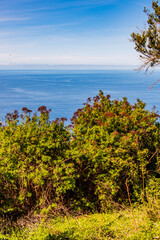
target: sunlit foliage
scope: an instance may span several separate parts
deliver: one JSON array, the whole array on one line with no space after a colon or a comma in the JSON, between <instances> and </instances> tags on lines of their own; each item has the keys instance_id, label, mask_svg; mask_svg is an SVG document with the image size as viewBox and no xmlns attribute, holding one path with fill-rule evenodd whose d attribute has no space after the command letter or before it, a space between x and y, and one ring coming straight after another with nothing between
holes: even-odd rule
<instances>
[{"instance_id":1,"label":"sunlit foliage","mask_svg":"<svg viewBox=\"0 0 160 240\"><path fill-rule=\"evenodd\" d=\"M70 160L65 158L66 152L69 147L69 140L70 134L64 126L64 119L57 119L51 122L49 120L49 111L44 105L37 110L41 113L31 115L32 111L26 108L23 108L23 113L19 118L17 110L12 114L6 114L7 125L0 127L0 161L1 159L0 168L0 214L5 215L11 214L13 218L19 215L33 211L38 208L41 209L55 203L64 203L64 197L68 190L73 189L75 184L73 178L74 174L72 166L74 164L69 161Z\"/></svg>"},{"instance_id":2,"label":"sunlit foliage","mask_svg":"<svg viewBox=\"0 0 160 240\"><path fill-rule=\"evenodd\" d=\"M139 200L141 192L145 190L145 186L150 178L154 175L156 175L156 156L153 156L158 145L158 129L156 126L156 120L158 116L156 113L147 111L143 102L138 99L136 104L130 105L126 98L122 100L111 100L109 95L105 96L101 90L99 95L90 100L90 97L84 107L84 108L78 110L73 116L72 121L73 138L71 142L71 153L75 163L77 172L79 175L77 188L78 188L81 199L86 206L91 206L105 208L114 202L122 203L128 199L127 184L133 201Z\"/></svg>"},{"instance_id":3,"label":"sunlit foliage","mask_svg":"<svg viewBox=\"0 0 160 240\"><path fill-rule=\"evenodd\" d=\"M143 63L142 64L141 68L145 68L147 70L154 67L159 66L160 62L160 6L158 5L158 1L153 1L152 4L153 12L151 12L145 8L144 7L144 12L146 13L148 18L147 23L147 29L139 30L138 34L134 32L131 34L132 40L135 44L135 47L136 51L140 53L140 59L141 57Z\"/></svg>"},{"instance_id":4,"label":"sunlit foliage","mask_svg":"<svg viewBox=\"0 0 160 240\"><path fill-rule=\"evenodd\" d=\"M11 114L6 114L6 124L0 127L0 218L4 219L9 218L13 220L19 217L30 213L51 214L61 213L66 214L66 211L86 212L91 211L103 211L119 204L128 204L128 198L133 202L140 201L146 198L146 187L152 178L155 182L159 175L159 159L157 155L159 151L159 131L157 119L158 115L153 111L151 112L145 109L145 105L139 98L136 103L132 105L124 98L121 100L111 100L109 95L105 96L101 90L99 95L93 98L89 98L82 109L78 109L71 120L71 125L67 127L64 124L65 118L57 119L53 121L48 120L50 111L44 105L38 109L38 113L33 114L31 110L23 108L23 114L19 115L17 111Z\"/></svg>"}]
</instances>

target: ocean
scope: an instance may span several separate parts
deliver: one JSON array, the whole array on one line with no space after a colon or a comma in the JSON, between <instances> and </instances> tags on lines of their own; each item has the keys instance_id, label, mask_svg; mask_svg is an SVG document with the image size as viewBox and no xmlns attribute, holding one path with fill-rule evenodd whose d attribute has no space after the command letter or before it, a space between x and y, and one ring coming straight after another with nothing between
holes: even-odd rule
<instances>
[{"instance_id":1,"label":"ocean","mask_svg":"<svg viewBox=\"0 0 160 240\"><path fill-rule=\"evenodd\" d=\"M148 75L142 72L138 72L134 70L59 70L0 70L0 120L4 122L6 113L11 113L15 110L17 110L21 113L22 107L27 107L35 112L40 106L44 105L51 109L50 119L53 120L56 118L65 117L68 119L67 124L69 124L74 112L79 108L82 108L88 97L95 97L101 89L105 94L110 94L112 99L121 99L126 96L131 104L135 102L138 97L147 104L146 108L151 111L154 105L157 111L160 111L160 83L158 83L151 89L148 88L160 77L160 73L158 70L152 74Z\"/></svg>"}]
</instances>

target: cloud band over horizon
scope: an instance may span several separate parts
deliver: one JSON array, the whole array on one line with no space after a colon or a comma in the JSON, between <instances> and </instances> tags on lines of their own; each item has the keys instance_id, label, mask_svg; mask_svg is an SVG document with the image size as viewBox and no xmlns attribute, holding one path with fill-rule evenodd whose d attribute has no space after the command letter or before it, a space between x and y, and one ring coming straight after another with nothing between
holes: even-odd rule
<instances>
[{"instance_id":1,"label":"cloud band over horizon","mask_svg":"<svg viewBox=\"0 0 160 240\"><path fill-rule=\"evenodd\" d=\"M0 0L1 5L0 30L0 65L39 64L67 64L120 65L136 65L138 62L138 56L135 51L133 44L129 41L130 33L136 30L136 25L144 23L145 19L143 12L142 5L146 5L144 0L139 4L139 0L131 0L127 5L125 0L83 0L79 1L55 0L24 0L4 1Z\"/></svg>"}]
</instances>

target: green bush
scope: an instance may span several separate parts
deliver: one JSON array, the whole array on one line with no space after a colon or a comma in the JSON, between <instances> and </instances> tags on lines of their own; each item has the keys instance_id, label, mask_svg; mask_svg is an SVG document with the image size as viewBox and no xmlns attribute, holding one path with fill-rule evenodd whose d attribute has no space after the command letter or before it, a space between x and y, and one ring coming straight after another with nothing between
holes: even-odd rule
<instances>
[{"instance_id":1,"label":"green bush","mask_svg":"<svg viewBox=\"0 0 160 240\"><path fill-rule=\"evenodd\" d=\"M121 100L111 100L109 95L105 96L101 90L99 95L90 100L90 97L83 108L78 110L74 115L72 119L72 126L73 136L71 142L71 146L72 150L71 154L73 159L78 176L76 183L77 185L77 194L81 200L83 206L90 208L104 209L113 202L120 203L128 201L128 197L133 201L139 201L141 192L145 190L145 187L149 179L156 175L156 166L157 158L154 154L158 146L158 130L156 121L158 116L154 111L150 112L145 109L145 104L137 98L137 103L130 105L126 97Z\"/></svg>"},{"instance_id":2,"label":"green bush","mask_svg":"<svg viewBox=\"0 0 160 240\"><path fill-rule=\"evenodd\" d=\"M17 110L12 114L6 114L6 125L0 127L0 218L14 220L21 216L30 212L39 212L46 215L60 211L67 213L68 209L74 210L87 211L103 210L112 206L112 204L119 204L126 203L129 199L133 202L140 201L142 198L146 200L148 196L146 192L149 188L150 194L156 190L151 185L151 180L155 179L159 179L159 159L157 155L159 151L159 132L157 120L158 116L154 111L150 112L145 109L145 104L138 99L136 103L132 105L128 103L127 99L119 100L110 100L110 96L105 96L101 90L99 95L91 99L89 99L83 108L77 110L72 119L71 131L64 124L64 118L49 121L49 111L44 105L38 109L41 114L33 114L27 108L23 108L23 114L19 116Z\"/></svg>"},{"instance_id":3,"label":"green bush","mask_svg":"<svg viewBox=\"0 0 160 240\"><path fill-rule=\"evenodd\" d=\"M9 215L13 217L19 216L32 210L47 208L49 205L54 207L58 204L62 204L66 200L65 195L75 187L73 162L66 158L66 152L69 146L70 133L64 125L64 119L49 122L49 114L50 110L48 111L44 105L37 110L40 112L40 117L36 114L31 115L31 111L26 108L23 108L23 113L19 118L17 110L12 114L6 114L7 122L6 126L2 126L0 129L0 207L0 215L4 217Z\"/></svg>"}]
</instances>

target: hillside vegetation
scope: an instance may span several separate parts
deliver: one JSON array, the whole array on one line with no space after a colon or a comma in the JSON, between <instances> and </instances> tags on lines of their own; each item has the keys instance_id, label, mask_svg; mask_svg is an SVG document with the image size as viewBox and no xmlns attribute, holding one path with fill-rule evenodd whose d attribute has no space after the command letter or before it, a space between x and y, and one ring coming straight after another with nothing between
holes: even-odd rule
<instances>
[{"instance_id":1,"label":"hillside vegetation","mask_svg":"<svg viewBox=\"0 0 160 240\"><path fill-rule=\"evenodd\" d=\"M23 220L28 216L31 220L40 217L46 219L61 216L68 216L67 219L63 217L62 225L67 224L67 220L69 216L96 213L101 213L98 221L103 222L99 230L99 239L110 239L118 235L117 239L139 239L137 238L124 238L116 232L112 233L112 218L119 219L115 221L128 221L125 212L125 216L120 212L110 215L110 219L107 220L109 212L119 210L130 206L131 210L131 217L134 223L135 230L138 235L139 223L135 220L133 206L137 206L142 204L146 211L149 221L143 220L152 225L153 217L155 222L159 221L160 166L159 155L159 131L158 114L153 111L149 111L145 109L145 105L139 98L136 103L132 105L124 98L121 100L111 100L109 95L105 96L101 90L98 96L94 97L93 99L89 98L82 109L78 109L74 114L69 126L64 125L65 118L57 119L50 122L49 115L50 111L44 105L38 109L39 114L37 113L32 114L32 111L26 108L22 108L23 114L19 115L17 111L11 114L6 114L6 124L0 126L0 208L1 230L2 234L9 234L9 227L25 225ZM78 226L82 225L82 229L87 227L83 223L88 219L92 221L97 215L94 215L89 218L85 217L69 219L74 224L67 230L72 232L67 239L93 239L95 238L74 235L78 231ZM64 238L56 238L58 233L56 220L51 220L54 227L54 237L50 233L50 238L32 238L30 234L27 239L66 239ZM147 229L155 229L149 225ZM96 231L93 227L93 232L90 236ZM51 223L46 220L51 227ZM109 238L104 238L106 234ZM39 229L43 228L42 224ZM143 210L136 210L140 212Z\"/></svg>"}]
</instances>

